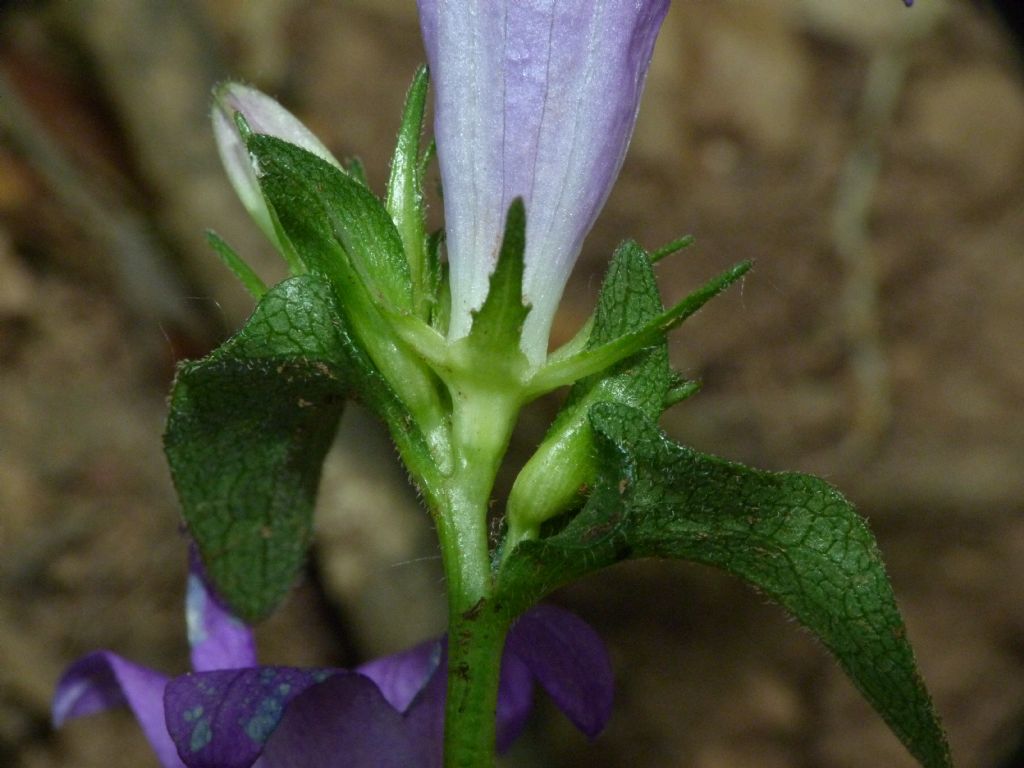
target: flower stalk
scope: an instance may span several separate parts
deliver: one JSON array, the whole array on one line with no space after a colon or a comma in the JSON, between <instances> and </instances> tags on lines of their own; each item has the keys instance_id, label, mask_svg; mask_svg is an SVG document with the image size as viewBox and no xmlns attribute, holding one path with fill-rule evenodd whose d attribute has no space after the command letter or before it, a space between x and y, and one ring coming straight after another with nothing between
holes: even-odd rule
<instances>
[{"instance_id":1,"label":"flower stalk","mask_svg":"<svg viewBox=\"0 0 1024 768\"><path fill-rule=\"evenodd\" d=\"M501 671L500 661L508 630L507 620L495 611L490 599L485 597L465 611L452 613L449 622L448 670L444 741L444 768L487 768L495 763L496 719Z\"/></svg>"}]
</instances>

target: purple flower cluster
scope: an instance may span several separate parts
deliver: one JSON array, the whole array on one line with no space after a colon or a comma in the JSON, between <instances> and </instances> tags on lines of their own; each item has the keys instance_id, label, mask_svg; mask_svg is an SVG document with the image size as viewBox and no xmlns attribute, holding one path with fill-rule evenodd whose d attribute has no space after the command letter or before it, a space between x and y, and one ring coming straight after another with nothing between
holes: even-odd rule
<instances>
[{"instance_id":1,"label":"purple flower cluster","mask_svg":"<svg viewBox=\"0 0 1024 768\"><path fill-rule=\"evenodd\" d=\"M54 725L125 704L132 710L164 768L328 768L340 764L380 768L437 767L441 766L446 674L445 640L429 641L403 653L375 660L352 670L326 668L314 669L258 665L252 631L227 611L208 586L194 557L185 602L193 672L172 679L109 651L93 652L71 665L58 684L53 704ZM553 606L538 606L521 617L511 629L504 651L497 715L498 750L506 749L523 731L531 709L535 682L540 684L580 731L593 738L601 731L611 714L612 674L605 648L593 629L575 615Z\"/></svg>"}]
</instances>

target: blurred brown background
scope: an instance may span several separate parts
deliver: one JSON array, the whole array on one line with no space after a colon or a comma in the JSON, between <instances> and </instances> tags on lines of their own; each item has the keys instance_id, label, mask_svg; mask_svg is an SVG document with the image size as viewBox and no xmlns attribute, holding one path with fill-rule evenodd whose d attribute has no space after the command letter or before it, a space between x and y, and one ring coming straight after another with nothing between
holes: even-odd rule
<instances>
[{"instance_id":1,"label":"blurred brown background","mask_svg":"<svg viewBox=\"0 0 1024 768\"><path fill-rule=\"evenodd\" d=\"M892 0L676 0L660 39L633 145L620 181L575 271L555 340L566 339L589 312L606 257L619 239L632 235L650 248L690 232L698 245L659 267L666 299L677 298L726 265L753 256L757 271L678 332L673 353L680 369L705 381L703 394L669 412L665 428L697 448L766 467L824 474L861 506L879 538L925 674L962 767L1010 766L1024 726L1024 98L1021 59L985 5L921 0L911 12ZM55 736L47 723L49 693L63 666L86 651L103 646L171 673L187 668L182 611L184 543L159 443L174 360L203 354L243 321L252 303L203 243L203 229L213 226L271 280L282 271L232 195L217 162L206 116L212 83L230 74L269 90L302 117L339 156L360 155L381 190L405 87L422 55L413 0L56 0L5 4L0 14L0 765L24 768L156 765L126 712L77 722ZM608 638L619 682L617 709L607 733L590 746L546 703L508 766L740 768L912 766L911 760L816 643L760 597L723 574L685 564L645 563L615 568L558 594ZM347 664L421 640L444 625L442 587L427 518L404 488L389 445L354 408L325 471L316 561L287 607L259 631L264 661ZM556 405L543 402L528 411L511 462L522 462Z\"/></svg>"}]
</instances>

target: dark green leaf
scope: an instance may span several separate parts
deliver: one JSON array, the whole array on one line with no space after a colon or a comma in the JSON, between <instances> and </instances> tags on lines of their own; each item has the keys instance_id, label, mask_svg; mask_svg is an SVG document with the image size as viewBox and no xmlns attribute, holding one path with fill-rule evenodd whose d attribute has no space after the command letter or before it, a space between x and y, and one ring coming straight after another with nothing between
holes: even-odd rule
<instances>
[{"instance_id":1,"label":"dark green leaf","mask_svg":"<svg viewBox=\"0 0 1024 768\"><path fill-rule=\"evenodd\" d=\"M390 216L377 198L359 181L305 150L273 137L257 134L248 136L247 145L258 165L261 188L281 227L310 271L328 277L339 290L341 262L347 256L366 288L374 297L396 311L411 311L412 295L410 275L401 239Z\"/></svg>"},{"instance_id":2,"label":"dark green leaf","mask_svg":"<svg viewBox=\"0 0 1024 768\"><path fill-rule=\"evenodd\" d=\"M626 241L615 251L598 298L593 328L586 349L593 349L640 330L664 311L651 262L646 252L635 241ZM657 338L642 352L625 360L609 371L593 376L575 386L570 398L570 404L589 395L586 407L600 401L620 402L638 408L651 418L657 418L663 410L663 401L673 379L669 365L666 339Z\"/></svg>"},{"instance_id":3,"label":"dark green leaf","mask_svg":"<svg viewBox=\"0 0 1024 768\"><path fill-rule=\"evenodd\" d=\"M173 390L164 446L189 530L198 545L215 586L234 611L249 621L265 617L286 593L303 561L310 537L312 510L324 456L333 439L348 387L344 375L350 364L343 356L346 344L328 284L311 275L285 280L265 295L245 328L206 358L180 366Z\"/></svg>"},{"instance_id":4,"label":"dark green leaf","mask_svg":"<svg viewBox=\"0 0 1024 768\"><path fill-rule=\"evenodd\" d=\"M504 564L499 589L511 611L523 610L553 588L622 559L641 557L678 558L715 566L737 575L777 601L820 638L905 745L927 768L945 768L952 764L945 738L917 669L878 549L865 522L836 490L823 481L803 474L762 472L699 453L670 441L639 410L604 402L590 411L602 462L599 479L585 507L564 529L547 539L523 542Z\"/></svg>"}]
</instances>

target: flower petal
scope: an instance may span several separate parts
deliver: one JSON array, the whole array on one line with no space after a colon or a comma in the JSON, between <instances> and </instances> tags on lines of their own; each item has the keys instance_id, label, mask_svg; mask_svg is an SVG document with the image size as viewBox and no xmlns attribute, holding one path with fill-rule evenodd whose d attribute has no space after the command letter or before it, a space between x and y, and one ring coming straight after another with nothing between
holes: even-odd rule
<instances>
[{"instance_id":1,"label":"flower petal","mask_svg":"<svg viewBox=\"0 0 1024 768\"><path fill-rule=\"evenodd\" d=\"M192 547L190 554L190 570L187 584L186 601L186 618L193 670L198 672L221 669L232 669L256 666L256 651L253 633L242 621L229 612L212 590L205 577L197 551Z\"/></svg>"},{"instance_id":2,"label":"flower petal","mask_svg":"<svg viewBox=\"0 0 1024 768\"><path fill-rule=\"evenodd\" d=\"M436 754L439 766L443 739L447 666L446 639L424 643L406 652L371 662L359 668L359 672L371 678L391 705L406 714L406 727L420 746L424 761ZM503 656L496 715L496 744L499 752L505 752L522 733L533 707L533 674L519 657L506 651Z\"/></svg>"},{"instance_id":3,"label":"flower petal","mask_svg":"<svg viewBox=\"0 0 1024 768\"><path fill-rule=\"evenodd\" d=\"M58 683L52 705L52 717L55 728L69 720L127 704L131 709L164 768L184 768L165 726L163 695L168 678L160 673L126 660L112 652L98 651L83 657L69 667Z\"/></svg>"},{"instance_id":4,"label":"flower petal","mask_svg":"<svg viewBox=\"0 0 1024 768\"><path fill-rule=\"evenodd\" d=\"M271 241L281 249L267 205L260 190L258 179L247 150L234 120L235 113L241 113L254 133L270 135L296 145L341 169L341 165L326 147L298 119L271 97L255 89L236 82L225 82L214 90L214 103L211 115L217 147L227 174L243 205Z\"/></svg>"},{"instance_id":5,"label":"flower petal","mask_svg":"<svg viewBox=\"0 0 1024 768\"><path fill-rule=\"evenodd\" d=\"M340 765L380 768L406 768L423 766L420 749L405 724L403 716L390 705L373 681L358 673L340 672L324 682L309 689L292 701L278 727L269 738L259 764L260 768L335 768Z\"/></svg>"},{"instance_id":6,"label":"flower petal","mask_svg":"<svg viewBox=\"0 0 1024 768\"><path fill-rule=\"evenodd\" d=\"M419 768L442 768L443 754L447 676L447 648L446 641L442 641L442 654L438 668L418 694L404 714L404 727L407 734L417 749L417 760L412 764Z\"/></svg>"},{"instance_id":7,"label":"flower petal","mask_svg":"<svg viewBox=\"0 0 1024 768\"><path fill-rule=\"evenodd\" d=\"M406 651L371 661L358 667L356 671L372 680L392 707L400 712L405 712L413 700L427 684L443 661L443 643L438 640L430 640L420 644Z\"/></svg>"},{"instance_id":8,"label":"flower petal","mask_svg":"<svg viewBox=\"0 0 1024 768\"><path fill-rule=\"evenodd\" d=\"M182 760L190 768L248 768L259 756L267 740L277 727L287 705L300 694L338 672L330 669L300 669L284 667L257 667L239 670L222 670L190 674L170 680L165 691L166 726Z\"/></svg>"},{"instance_id":9,"label":"flower petal","mask_svg":"<svg viewBox=\"0 0 1024 768\"><path fill-rule=\"evenodd\" d=\"M491 3L495 11L483 11L481 0L419 0L418 4L434 93L435 136L444 192L446 235L452 297L450 336L453 340L467 335L471 324L470 311L481 307L488 291L488 277L495 266L503 228L502 148L503 122L503 26L500 20L506 1Z\"/></svg>"},{"instance_id":10,"label":"flower petal","mask_svg":"<svg viewBox=\"0 0 1024 768\"><path fill-rule=\"evenodd\" d=\"M670 0L418 0L421 22L435 93L435 135L445 194L446 230L452 289L451 339L468 334L472 311L482 306L501 240L505 212L515 197L523 196L527 211L524 297L533 307L525 322L522 348L534 365L544 361L550 326L571 268L620 168L635 121L639 100L658 31Z\"/></svg>"},{"instance_id":11,"label":"flower petal","mask_svg":"<svg viewBox=\"0 0 1024 768\"><path fill-rule=\"evenodd\" d=\"M512 628L506 646L506 654L513 654L521 659L567 717L588 737L593 738L602 731L611 714L614 680L610 660L602 640L586 622L568 611L549 605L539 605L523 615Z\"/></svg>"},{"instance_id":12,"label":"flower petal","mask_svg":"<svg viewBox=\"0 0 1024 768\"><path fill-rule=\"evenodd\" d=\"M496 745L499 752L505 752L523 732L533 707L534 678L529 668L516 654L506 650L503 656L496 715Z\"/></svg>"}]
</instances>

